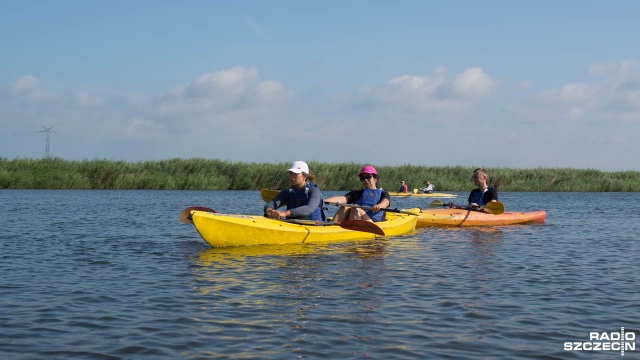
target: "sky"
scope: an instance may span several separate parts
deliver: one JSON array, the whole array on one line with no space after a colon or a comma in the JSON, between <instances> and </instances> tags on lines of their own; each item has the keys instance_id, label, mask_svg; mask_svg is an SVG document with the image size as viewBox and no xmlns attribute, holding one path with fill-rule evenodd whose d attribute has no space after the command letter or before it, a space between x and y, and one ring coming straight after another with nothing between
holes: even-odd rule
<instances>
[{"instance_id":1,"label":"sky","mask_svg":"<svg viewBox=\"0 0 640 360\"><path fill-rule=\"evenodd\" d=\"M50 127L50 156L73 160L109 159L131 161L201 158L260 163L287 162L296 160L379 165L455 166L526 168L585 168L609 171L640 170L640 0L499 1L266 1L68 0L62 1L0 0L0 158L44 158L47 134L43 130Z\"/></svg>"}]
</instances>

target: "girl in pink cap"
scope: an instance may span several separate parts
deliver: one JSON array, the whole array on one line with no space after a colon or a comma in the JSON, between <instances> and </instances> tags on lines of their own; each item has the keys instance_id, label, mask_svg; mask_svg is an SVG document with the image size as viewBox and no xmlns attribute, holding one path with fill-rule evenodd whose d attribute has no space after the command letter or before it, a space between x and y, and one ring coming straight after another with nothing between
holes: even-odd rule
<instances>
[{"instance_id":1,"label":"girl in pink cap","mask_svg":"<svg viewBox=\"0 0 640 360\"><path fill-rule=\"evenodd\" d=\"M362 189L349 192L344 195L331 197L324 201L328 203L343 203L360 205L373 208L370 210L366 210L358 208L340 207L333 217L333 222L341 222L345 220L364 220L372 222L382 221L385 213L379 210L390 207L390 197L387 191L381 188L377 188L378 174L376 170L373 166L367 165L362 168L358 175L362 185Z\"/></svg>"}]
</instances>

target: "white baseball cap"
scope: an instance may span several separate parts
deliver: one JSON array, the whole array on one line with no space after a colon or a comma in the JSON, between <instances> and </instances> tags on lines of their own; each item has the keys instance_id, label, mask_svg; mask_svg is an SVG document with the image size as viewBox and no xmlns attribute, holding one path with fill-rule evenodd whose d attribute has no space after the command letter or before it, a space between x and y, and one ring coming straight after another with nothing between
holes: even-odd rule
<instances>
[{"instance_id":1,"label":"white baseball cap","mask_svg":"<svg viewBox=\"0 0 640 360\"><path fill-rule=\"evenodd\" d=\"M309 174L309 168L306 162L302 161L296 161L291 164L291 167L287 170L295 173L299 173L303 172L307 174Z\"/></svg>"}]
</instances>

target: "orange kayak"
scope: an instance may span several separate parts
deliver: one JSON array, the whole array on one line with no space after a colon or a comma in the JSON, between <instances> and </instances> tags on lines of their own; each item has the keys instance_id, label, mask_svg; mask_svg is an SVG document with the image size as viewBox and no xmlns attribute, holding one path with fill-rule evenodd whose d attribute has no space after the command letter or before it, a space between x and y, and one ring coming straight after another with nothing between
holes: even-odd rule
<instances>
[{"instance_id":1,"label":"orange kayak","mask_svg":"<svg viewBox=\"0 0 640 360\"><path fill-rule=\"evenodd\" d=\"M499 215L495 215L483 212L463 209L439 208L441 209L423 209L418 218L416 227L443 226L496 226L513 225L536 224L544 223L546 216L546 211L518 212L505 212Z\"/></svg>"}]
</instances>

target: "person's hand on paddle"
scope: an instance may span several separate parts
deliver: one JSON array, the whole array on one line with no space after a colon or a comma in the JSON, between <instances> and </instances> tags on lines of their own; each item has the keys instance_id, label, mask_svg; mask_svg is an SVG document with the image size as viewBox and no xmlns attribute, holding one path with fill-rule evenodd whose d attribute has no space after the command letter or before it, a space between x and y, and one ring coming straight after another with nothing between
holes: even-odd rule
<instances>
[{"instance_id":1,"label":"person's hand on paddle","mask_svg":"<svg viewBox=\"0 0 640 360\"><path fill-rule=\"evenodd\" d=\"M456 205L455 203L451 202L444 204L444 206L448 206L450 208L460 209L471 210L482 211L482 206L479 205L475 203L472 203L466 206L464 206Z\"/></svg>"},{"instance_id":2,"label":"person's hand on paddle","mask_svg":"<svg viewBox=\"0 0 640 360\"><path fill-rule=\"evenodd\" d=\"M389 199L383 199L378 203L376 204L371 207L372 211L376 213L382 210L387 209L390 205Z\"/></svg>"},{"instance_id":3,"label":"person's hand on paddle","mask_svg":"<svg viewBox=\"0 0 640 360\"><path fill-rule=\"evenodd\" d=\"M266 213L266 216L273 219L277 219L286 218L286 212L282 212L271 208L268 208L265 213Z\"/></svg>"},{"instance_id":4,"label":"person's hand on paddle","mask_svg":"<svg viewBox=\"0 0 640 360\"><path fill-rule=\"evenodd\" d=\"M468 205L468 209L479 211L482 211L483 209L483 207L482 206L477 204L478 203L471 203Z\"/></svg>"}]
</instances>

